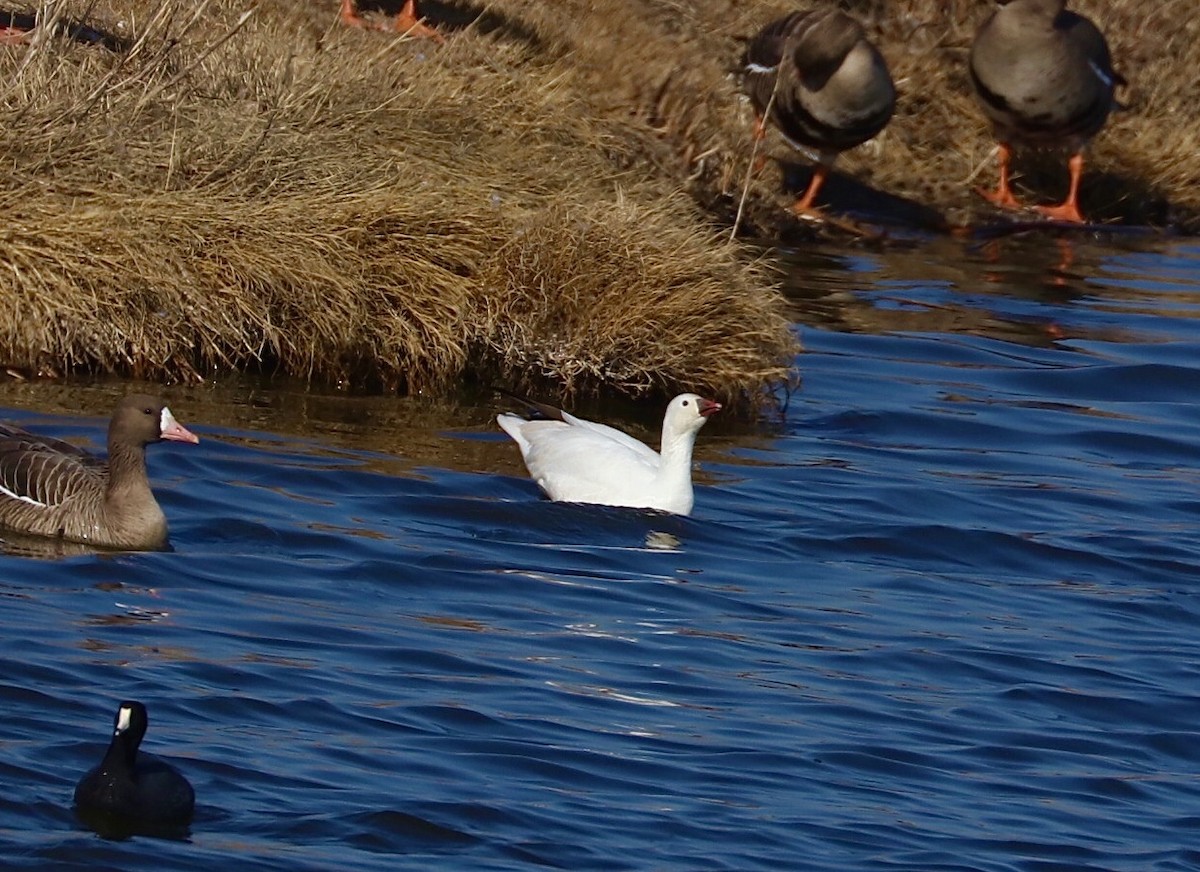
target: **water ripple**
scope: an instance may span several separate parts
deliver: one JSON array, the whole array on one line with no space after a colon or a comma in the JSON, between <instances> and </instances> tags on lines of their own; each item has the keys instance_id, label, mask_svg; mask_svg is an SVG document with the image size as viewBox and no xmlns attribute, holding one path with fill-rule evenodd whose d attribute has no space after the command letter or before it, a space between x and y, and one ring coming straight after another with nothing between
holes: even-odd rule
<instances>
[{"instance_id":1,"label":"water ripple","mask_svg":"<svg viewBox=\"0 0 1200 872\"><path fill-rule=\"evenodd\" d=\"M170 400L205 439L191 450L153 449L152 475L172 526L173 550L139 555L60 550L0 556L3 739L0 837L7 868L317 870L422 868L934 870L1197 870L1199 619L1200 418L1196 414L1200 251L1187 244L1147 251L1045 240L1008 241L1008 261L990 244L951 259L862 253L825 258L804 327L803 384L784 421L754 429L717 421L701 436L695 516L552 504L540 499L486 406L330 398L306 408L303 424L262 433L263 411L234 389L181 388ZM197 787L198 813L186 839L100 840L72 815L74 780L102 754L116 700L141 697L152 712L146 748L173 758ZM121 386L11 387L12 419L96 444L100 420L21 412L19 407L103 410Z\"/></svg>"}]
</instances>

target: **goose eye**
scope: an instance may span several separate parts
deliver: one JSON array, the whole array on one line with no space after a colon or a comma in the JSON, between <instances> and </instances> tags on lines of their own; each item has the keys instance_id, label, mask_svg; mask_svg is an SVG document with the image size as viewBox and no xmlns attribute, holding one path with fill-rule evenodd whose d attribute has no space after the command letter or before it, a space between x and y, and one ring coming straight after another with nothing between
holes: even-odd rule
<instances>
[{"instance_id":1,"label":"goose eye","mask_svg":"<svg viewBox=\"0 0 1200 872\"><path fill-rule=\"evenodd\" d=\"M682 402L682 406L686 407L687 406L688 406L690 401L686 400L685 400Z\"/></svg>"}]
</instances>

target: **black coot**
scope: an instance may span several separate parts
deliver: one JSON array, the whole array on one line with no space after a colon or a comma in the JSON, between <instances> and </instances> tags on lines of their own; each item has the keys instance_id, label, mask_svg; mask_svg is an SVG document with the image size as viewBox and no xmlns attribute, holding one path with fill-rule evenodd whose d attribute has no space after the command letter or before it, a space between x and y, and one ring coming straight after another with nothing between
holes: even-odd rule
<instances>
[{"instance_id":1,"label":"black coot","mask_svg":"<svg viewBox=\"0 0 1200 872\"><path fill-rule=\"evenodd\" d=\"M186 825L192 818L194 807L194 790L186 778L175 768L162 760L138 750L148 725L147 710L141 702L126 701L121 703L116 714L112 741L101 763L82 778L75 789L74 800L78 811L89 818L98 816L111 823L122 824L132 829Z\"/></svg>"}]
</instances>

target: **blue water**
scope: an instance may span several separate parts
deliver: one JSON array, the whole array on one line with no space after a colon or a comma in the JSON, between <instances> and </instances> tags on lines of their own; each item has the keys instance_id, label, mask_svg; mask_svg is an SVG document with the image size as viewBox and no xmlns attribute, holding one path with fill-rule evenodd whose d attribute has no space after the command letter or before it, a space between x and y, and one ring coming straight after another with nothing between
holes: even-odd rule
<instances>
[{"instance_id":1,"label":"blue water","mask_svg":"<svg viewBox=\"0 0 1200 872\"><path fill-rule=\"evenodd\" d=\"M881 252L827 248L797 252L788 290L805 350L786 417L752 424L715 420L699 437L696 510L692 518L545 503L523 474L516 450L490 422L501 400L362 399L246 382L166 389L173 410L203 442L151 448L151 474L172 527L172 553L0 557L0 779L0 860L11 869L230 870L560 869L635 870L1200 870L1200 245L1190 241L1035 239L971 245L944 242ZM172 758L196 786L199 810L187 839L102 839L77 821L69 803L75 780L101 756L117 701L134 697L150 706L148 750ZM127 384L0 384L4 418L93 445L102 439L104 412ZM658 409L621 424L650 436Z\"/></svg>"}]
</instances>

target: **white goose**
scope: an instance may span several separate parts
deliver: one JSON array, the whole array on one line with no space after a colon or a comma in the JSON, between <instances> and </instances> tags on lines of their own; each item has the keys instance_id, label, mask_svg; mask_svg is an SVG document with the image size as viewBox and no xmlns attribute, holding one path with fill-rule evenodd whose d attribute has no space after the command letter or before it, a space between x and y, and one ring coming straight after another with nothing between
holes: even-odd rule
<instances>
[{"instance_id":1,"label":"white goose","mask_svg":"<svg viewBox=\"0 0 1200 872\"><path fill-rule=\"evenodd\" d=\"M662 428L661 453L613 427L584 420L558 409L538 403L530 403L544 418L529 420L513 414L499 414L498 425L517 442L531 476L552 500L654 509L688 516L694 501L691 473L692 452L697 433L711 415L722 409L721 404L688 392L675 397L667 406Z\"/></svg>"}]
</instances>

